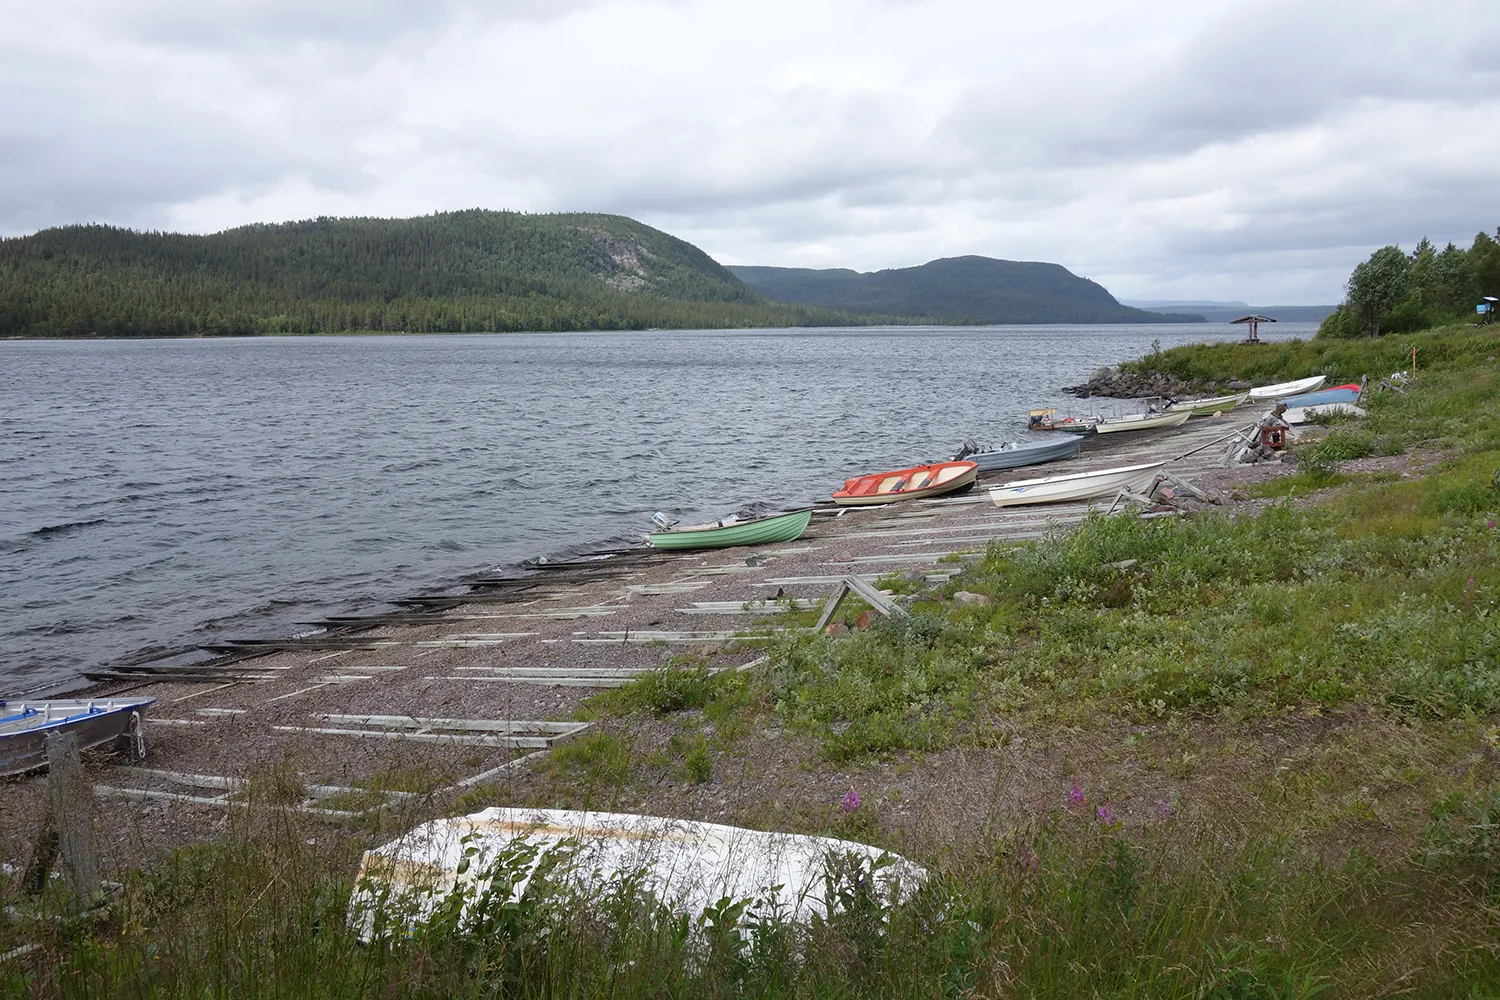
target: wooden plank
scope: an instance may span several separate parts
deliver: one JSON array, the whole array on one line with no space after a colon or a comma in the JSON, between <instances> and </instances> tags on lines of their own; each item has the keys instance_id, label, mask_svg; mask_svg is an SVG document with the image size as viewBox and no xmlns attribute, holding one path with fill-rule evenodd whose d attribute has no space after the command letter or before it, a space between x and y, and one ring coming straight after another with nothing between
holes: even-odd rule
<instances>
[{"instance_id":1,"label":"wooden plank","mask_svg":"<svg viewBox=\"0 0 1500 1000\"><path fill-rule=\"evenodd\" d=\"M46 737L49 796L53 824L57 835L58 853L64 875L75 899L81 905L87 905L100 888L97 857L94 848L91 788L84 778L76 738L72 733L58 732Z\"/></svg>"}]
</instances>

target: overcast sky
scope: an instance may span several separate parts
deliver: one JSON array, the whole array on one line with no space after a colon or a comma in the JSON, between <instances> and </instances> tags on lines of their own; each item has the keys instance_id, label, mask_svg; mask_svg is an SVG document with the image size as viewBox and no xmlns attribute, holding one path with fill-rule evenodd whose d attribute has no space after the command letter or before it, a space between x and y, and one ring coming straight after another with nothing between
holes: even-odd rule
<instances>
[{"instance_id":1,"label":"overcast sky","mask_svg":"<svg viewBox=\"0 0 1500 1000\"><path fill-rule=\"evenodd\" d=\"M604 0L0 0L0 235L87 220L194 232L319 215L410 215L467 207L618 212L694 241L721 262L880 269L962 254L1056 261L1128 298L1210 298L1281 304L1336 302L1351 266L1381 244L1457 240L1500 226L1500 0L1149 0L932 0Z\"/></svg>"}]
</instances>

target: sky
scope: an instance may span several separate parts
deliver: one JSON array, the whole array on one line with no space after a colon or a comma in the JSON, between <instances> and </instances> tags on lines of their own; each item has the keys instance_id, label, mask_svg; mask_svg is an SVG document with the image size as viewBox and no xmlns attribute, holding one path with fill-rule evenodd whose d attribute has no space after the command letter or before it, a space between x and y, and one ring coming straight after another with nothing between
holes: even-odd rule
<instances>
[{"instance_id":1,"label":"sky","mask_svg":"<svg viewBox=\"0 0 1500 1000\"><path fill-rule=\"evenodd\" d=\"M1127 298L1231 299L1278 305L1336 303L1350 269L1378 246L1428 238L1467 246L1476 231L1500 227L1500 3L1495 0L1032 0L263 0L0 0L0 236L85 221L190 233L322 215L410 216L465 207L628 214L697 244L723 263L879 270L964 254L1057 262Z\"/></svg>"}]
</instances>

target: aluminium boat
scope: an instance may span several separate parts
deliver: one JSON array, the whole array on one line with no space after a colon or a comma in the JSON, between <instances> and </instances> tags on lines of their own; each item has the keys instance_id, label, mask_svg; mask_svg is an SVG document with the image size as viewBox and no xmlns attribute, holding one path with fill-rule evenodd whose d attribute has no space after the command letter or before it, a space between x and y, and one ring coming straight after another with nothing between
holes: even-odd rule
<instances>
[{"instance_id":1,"label":"aluminium boat","mask_svg":"<svg viewBox=\"0 0 1500 1000\"><path fill-rule=\"evenodd\" d=\"M809 525L812 514L811 508L746 520L732 517L711 523L679 527L675 525L649 535L650 543L653 548L679 550L721 548L792 541L800 537Z\"/></svg>"},{"instance_id":2,"label":"aluminium boat","mask_svg":"<svg viewBox=\"0 0 1500 1000\"><path fill-rule=\"evenodd\" d=\"M990 498L995 505L1002 507L1093 499L1117 494L1122 489L1138 494L1149 488L1166 462L1157 462L1005 483L990 488Z\"/></svg>"},{"instance_id":3,"label":"aluminium boat","mask_svg":"<svg viewBox=\"0 0 1500 1000\"><path fill-rule=\"evenodd\" d=\"M1049 440L1022 442L1012 442L996 447L980 447L970 452L967 446L954 459L976 462L979 472L983 473L1038 464L1075 457L1078 453L1082 443L1081 436L1072 435Z\"/></svg>"},{"instance_id":4,"label":"aluminium boat","mask_svg":"<svg viewBox=\"0 0 1500 1000\"><path fill-rule=\"evenodd\" d=\"M73 734L81 751L110 742L139 758L144 748L144 719L147 710L157 699L149 697L83 700L0 701L0 776L18 775L45 766L47 762L46 740L49 735L63 732Z\"/></svg>"}]
</instances>

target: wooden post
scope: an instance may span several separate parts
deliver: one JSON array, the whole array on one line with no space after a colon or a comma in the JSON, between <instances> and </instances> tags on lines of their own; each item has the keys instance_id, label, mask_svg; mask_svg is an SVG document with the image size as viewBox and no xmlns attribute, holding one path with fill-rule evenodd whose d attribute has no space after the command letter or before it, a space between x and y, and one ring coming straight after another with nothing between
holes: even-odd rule
<instances>
[{"instance_id":1,"label":"wooden post","mask_svg":"<svg viewBox=\"0 0 1500 1000\"><path fill-rule=\"evenodd\" d=\"M92 790L84 776L76 739L71 733L54 733L47 737L49 803L53 828L64 874L80 906L87 907L99 889L100 883L92 833Z\"/></svg>"}]
</instances>

